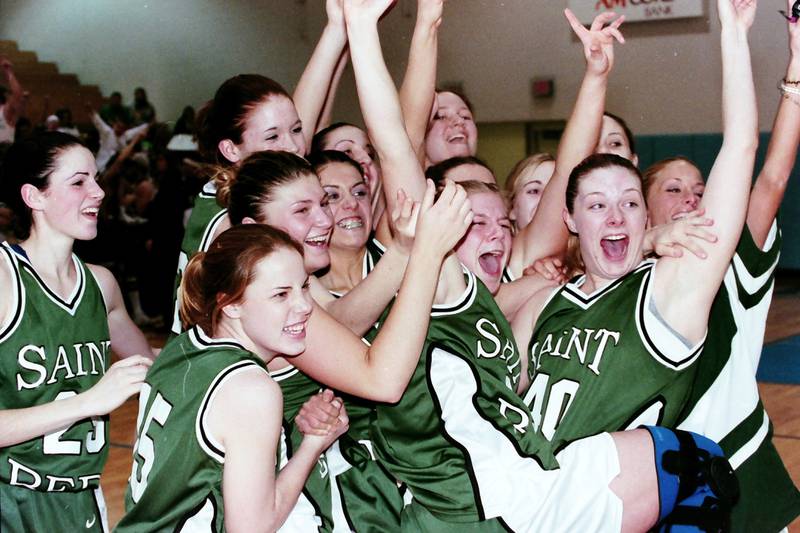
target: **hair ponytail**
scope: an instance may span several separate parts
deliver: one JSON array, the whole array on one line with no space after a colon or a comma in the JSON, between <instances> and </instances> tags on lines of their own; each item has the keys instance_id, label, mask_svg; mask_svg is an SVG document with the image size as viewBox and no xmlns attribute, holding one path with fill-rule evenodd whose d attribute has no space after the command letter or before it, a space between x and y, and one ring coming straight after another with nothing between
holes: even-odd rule
<instances>
[{"instance_id":1,"label":"hair ponytail","mask_svg":"<svg viewBox=\"0 0 800 533\"><path fill-rule=\"evenodd\" d=\"M198 252L188 263L181 282L179 312L183 326L187 329L192 326L197 325L209 335L214 335L222 315L224 306L240 302L246 288L252 282L254 269L259 261L279 249L284 248L298 252L302 258L302 247L291 239L288 234L276 228L260 224L247 224L232 227L221 234L211 243L208 252Z\"/></svg>"}]
</instances>

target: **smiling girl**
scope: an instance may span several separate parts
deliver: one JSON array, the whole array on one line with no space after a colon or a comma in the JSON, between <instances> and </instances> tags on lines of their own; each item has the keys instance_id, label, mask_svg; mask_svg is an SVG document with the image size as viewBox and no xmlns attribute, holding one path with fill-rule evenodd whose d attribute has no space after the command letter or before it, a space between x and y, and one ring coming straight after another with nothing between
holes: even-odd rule
<instances>
[{"instance_id":1,"label":"smiling girl","mask_svg":"<svg viewBox=\"0 0 800 533\"><path fill-rule=\"evenodd\" d=\"M108 269L84 263L72 253L73 241L95 238L97 231L97 216L104 193L96 180L97 171L93 156L75 137L53 131L12 144L5 158L2 178L4 199L17 214L18 245L3 244L0 248L0 290L5 296L0 303L0 345L5 356L0 375L8 387L0 399L0 526L3 531L85 530L105 531L105 508L98 481L108 453L108 414L139 390L153 356L146 340L127 315L118 285ZM124 359L111 365L111 350Z\"/></svg>"}]
</instances>

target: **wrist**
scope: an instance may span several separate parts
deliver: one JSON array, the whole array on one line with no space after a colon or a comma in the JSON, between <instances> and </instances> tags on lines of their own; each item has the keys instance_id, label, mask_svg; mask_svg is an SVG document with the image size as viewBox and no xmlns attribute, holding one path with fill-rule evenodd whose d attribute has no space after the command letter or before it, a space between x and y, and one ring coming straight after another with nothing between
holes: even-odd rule
<instances>
[{"instance_id":1,"label":"wrist","mask_svg":"<svg viewBox=\"0 0 800 533\"><path fill-rule=\"evenodd\" d=\"M786 74L784 79L787 81L800 81L800 57L791 56L787 69Z\"/></svg>"},{"instance_id":2,"label":"wrist","mask_svg":"<svg viewBox=\"0 0 800 533\"><path fill-rule=\"evenodd\" d=\"M345 26L344 21L340 22L334 22L329 20L325 27L323 31L323 36L328 36L346 41L347 37L347 31Z\"/></svg>"}]
</instances>

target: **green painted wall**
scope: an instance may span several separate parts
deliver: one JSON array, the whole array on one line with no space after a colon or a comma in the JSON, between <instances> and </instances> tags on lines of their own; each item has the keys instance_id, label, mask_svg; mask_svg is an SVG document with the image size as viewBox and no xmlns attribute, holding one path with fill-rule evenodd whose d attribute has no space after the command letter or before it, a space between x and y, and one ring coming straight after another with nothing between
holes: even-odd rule
<instances>
[{"instance_id":1,"label":"green painted wall","mask_svg":"<svg viewBox=\"0 0 800 533\"><path fill-rule=\"evenodd\" d=\"M516 163L526 156L526 127L524 122L503 122L499 123L482 123L478 125L479 133L478 157L487 162L494 172L498 182L502 186L508 174Z\"/></svg>"}]
</instances>

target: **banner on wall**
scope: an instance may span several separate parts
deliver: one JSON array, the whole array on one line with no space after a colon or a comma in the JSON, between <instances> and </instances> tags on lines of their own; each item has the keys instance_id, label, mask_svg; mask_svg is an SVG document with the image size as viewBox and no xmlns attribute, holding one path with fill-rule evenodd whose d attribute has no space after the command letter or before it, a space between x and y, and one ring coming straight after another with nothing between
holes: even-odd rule
<instances>
[{"instance_id":1,"label":"banner on wall","mask_svg":"<svg viewBox=\"0 0 800 533\"><path fill-rule=\"evenodd\" d=\"M699 17L704 15L703 8L704 0L568 0L568 6L583 24L590 24L597 14L609 10L625 16L626 22L659 20L680 18Z\"/></svg>"}]
</instances>

